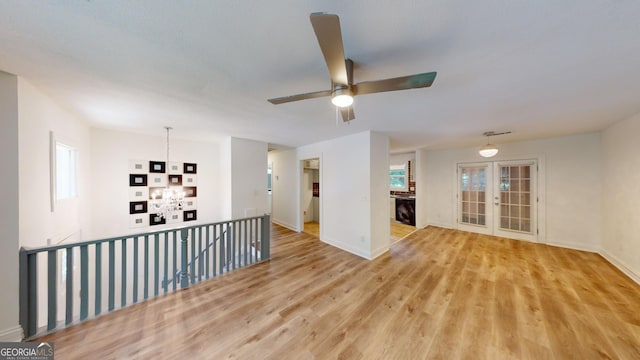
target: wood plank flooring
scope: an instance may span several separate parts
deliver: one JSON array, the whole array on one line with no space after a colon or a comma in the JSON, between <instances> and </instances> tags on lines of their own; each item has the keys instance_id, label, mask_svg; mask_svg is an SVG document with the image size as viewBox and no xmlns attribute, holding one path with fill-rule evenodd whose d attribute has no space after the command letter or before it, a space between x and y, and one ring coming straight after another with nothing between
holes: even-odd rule
<instances>
[{"instance_id":1,"label":"wood plank flooring","mask_svg":"<svg viewBox=\"0 0 640 360\"><path fill-rule=\"evenodd\" d=\"M392 243L401 239L408 235L417 229L415 226L408 225L403 223L391 220L390 223L390 239Z\"/></svg>"},{"instance_id":2,"label":"wood plank flooring","mask_svg":"<svg viewBox=\"0 0 640 360\"><path fill-rule=\"evenodd\" d=\"M56 359L147 359L314 359L640 359L640 287L596 254L434 227L419 230L393 245L391 251L370 262L325 244L313 236L273 226L272 261L241 270L166 296L140 304L58 332L41 339L55 342Z\"/></svg>"},{"instance_id":3,"label":"wood plank flooring","mask_svg":"<svg viewBox=\"0 0 640 360\"><path fill-rule=\"evenodd\" d=\"M403 238L411 233L416 230L416 226L407 225L396 221L390 220L390 241L393 242L397 241ZM304 222L304 232L314 236L319 237L320 235L319 223L315 222Z\"/></svg>"}]
</instances>

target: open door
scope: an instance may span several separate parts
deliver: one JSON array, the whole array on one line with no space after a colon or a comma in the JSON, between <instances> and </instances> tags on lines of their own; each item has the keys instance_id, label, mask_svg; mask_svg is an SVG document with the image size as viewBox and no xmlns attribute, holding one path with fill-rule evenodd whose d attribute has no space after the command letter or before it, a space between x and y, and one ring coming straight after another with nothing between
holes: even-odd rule
<instances>
[{"instance_id":1,"label":"open door","mask_svg":"<svg viewBox=\"0 0 640 360\"><path fill-rule=\"evenodd\" d=\"M320 166L320 158L311 158L302 160L303 173L302 174L302 208L303 230L305 232L320 238Z\"/></svg>"}]
</instances>

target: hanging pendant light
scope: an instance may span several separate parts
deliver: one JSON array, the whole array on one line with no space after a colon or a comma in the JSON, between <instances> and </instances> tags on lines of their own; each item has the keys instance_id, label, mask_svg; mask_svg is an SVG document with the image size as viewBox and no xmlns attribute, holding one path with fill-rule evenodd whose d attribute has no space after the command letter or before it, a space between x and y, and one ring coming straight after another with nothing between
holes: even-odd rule
<instances>
[{"instance_id":1,"label":"hanging pendant light","mask_svg":"<svg viewBox=\"0 0 640 360\"><path fill-rule=\"evenodd\" d=\"M151 211L156 212L157 216L166 219L170 217L174 212L182 210L185 193L181 187L169 187L169 182L167 182L167 186L162 191L158 190L154 191L152 195L151 207ZM167 134L167 141L166 139L167 151L166 164L165 168L168 174L170 155L169 154L170 147L169 144L169 133L172 128L170 127L165 127Z\"/></svg>"},{"instance_id":2,"label":"hanging pendant light","mask_svg":"<svg viewBox=\"0 0 640 360\"><path fill-rule=\"evenodd\" d=\"M495 156L499 151L499 150L496 145L490 143L489 141L489 137L499 135L508 134L512 132L508 132L496 133L492 131L491 131L483 133L484 134L482 135L487 137L487 144L481 147L478 152L482 157L489 158Z\"/></svg>"}]
</instances>

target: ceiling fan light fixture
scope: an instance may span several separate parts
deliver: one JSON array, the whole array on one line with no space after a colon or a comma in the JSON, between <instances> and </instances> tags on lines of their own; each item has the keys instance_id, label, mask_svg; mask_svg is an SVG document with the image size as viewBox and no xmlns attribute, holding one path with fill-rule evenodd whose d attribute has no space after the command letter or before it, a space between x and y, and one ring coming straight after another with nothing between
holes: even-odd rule
<instances>
[{"instance_id":1,"label":"ceiling fan light fixture","mask_svg":"<svg viewBox=\"0 0 640 360\"><path fill-rule=\"evenodd\" d=\"M499 150L495 145L491 144L487 144L487 145L482 146L479 151L479 153L482 157L489 158L495 156L499 151Z\"/></svg>"},{"instance_id":2,"label":"ceiling fan light fixture","mask_svg":"<svg viewBox=\"0 0 640 360\"><path fill-rule=\"evenodd\" d=\"M353 95L350 89L346 88L338 88L333 92L331 102L336 106L341 108L351 106L354 100Z\"/></svg>"}]
</instances>

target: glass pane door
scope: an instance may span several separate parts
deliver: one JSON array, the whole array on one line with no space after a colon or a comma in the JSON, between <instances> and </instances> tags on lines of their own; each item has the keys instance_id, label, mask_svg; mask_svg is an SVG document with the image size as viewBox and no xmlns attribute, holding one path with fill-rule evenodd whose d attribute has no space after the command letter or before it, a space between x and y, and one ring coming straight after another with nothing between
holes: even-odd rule
<instances>
[{"instance_id":1,"label":"glass pane door","mask_svg":"<svg viewBox=\"0 0 640 360\"><path fill-rule=\"evenodd\" d=\"M482 163L484 164L463 165L459 165L458 170L458 222L461 229L478 232L487 232L490 227L486 224L491 224L489 211L491 207L486 205L491 198L487 193L487 184L491 184L490 163Z\"/></svg>"},{"instance_id":2,"label":"glass pane door","mask_svg":"<svg viewBox=\"0 0 640 360\"><path fill-rule=\"evenodd\" d=\"M457 206L458 212L457 216L458 228L462 230L522 240L536 241L537 237L536 215L537 211L537 162L533 160L510 161L458 164L457 176L458 180Z\"/></svg>"},{"instance_id":3,"label":"glass pane door","mask_svg":"<svg viewBox=\"0 0 640 360\"><path fill-rule=\"evenodd\" d=\"M535 219L537 198L535 192L537 175L536 174L536 163L532 161L527 162L509 162L495 163L495 171L499 176L499 181L494 198L494 203L498 208L497 218L495 224L496 230L495 235L534 241L536 233Z\"/></svg>"}]
</instances>

